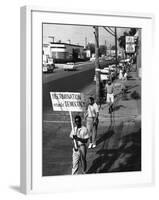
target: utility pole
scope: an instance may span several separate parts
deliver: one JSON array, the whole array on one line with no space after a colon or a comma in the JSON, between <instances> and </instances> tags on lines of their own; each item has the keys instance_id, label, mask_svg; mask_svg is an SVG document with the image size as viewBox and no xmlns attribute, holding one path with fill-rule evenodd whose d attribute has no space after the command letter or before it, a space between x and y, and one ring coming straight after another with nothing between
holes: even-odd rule
<instances>
[{"instance_id":1,"label":"utility pole","mask_svg":"<svg viewBox=\"0 0 159 200\"><path fill-rule=\"evenodd\" d=\"M110 46L110 52L109 50L110 53L110 57L111 55L111 43Z\"/></svg>"},{"instance_id":2,"label":"utility pole","mask_svg":"<svg viewBox=\"0 0 159 200\"><path fill-rule=\"evenodd\" d=\"M117 31L115 26L115 33L114 31L115 35L115 50L116 64L116 69L117 67L118 56L117 47Z\"/></svg>"},{"instance_id":3,"label":"utility pole","mask_svg":"<svg viewBox=\"0 0 159 200\"><path fill-rule=\"evenodd\" d=\"M117 66L118 57L117 46L117 30L116 26L114 31L109 27L103 27L107 32L115 38L115 50L116 64L116 68ZM111 55L111 43L110 45L110 57Z\"/></svg>"},{"instance_id":4,"label":"utility pole","mask_svg":"<svg viewBox=\"0 0 159 200\"><path fill-rule=\"evenodd\" d=\"M98 104L100 101L100 82L99 67L99 30L97 26L92 27L94 28L95 42L95 68L96 84L96 100Z\"/></svg>"},{"instance_id":5,"label":"utility pole","mask_svg":"<svg viewBox=\"0 0 159 200\"><path fill-rule=\"evenodd\" d=\"M105 56L107 56L107 44L105 39Z\"/></svg>"},{"instance_id":6,"label":"utility pole","mask_svg":"<svg viewBox=\"0 0 159 200\"><path fill-rule=\"evenodd\" d=\"M85 37L85 49L87 46L87 37Z\"/></svg>"}]
</instances>

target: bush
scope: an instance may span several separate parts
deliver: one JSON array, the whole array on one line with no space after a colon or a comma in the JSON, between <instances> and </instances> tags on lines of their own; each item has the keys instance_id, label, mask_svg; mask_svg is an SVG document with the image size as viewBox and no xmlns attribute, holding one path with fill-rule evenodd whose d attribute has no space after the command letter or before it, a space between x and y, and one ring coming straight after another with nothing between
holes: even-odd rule
<instances>
[{"instance_id":1,"label":"bush","mask_svg":"<svg viewBox=\"0 0 159 200\"><path fill-rule=\"evenodd\" d=\"M131 98L136 99L140 99L140 95L137 91L136 93L136 90L131 93Z\"/></svg>"}]
</instances>

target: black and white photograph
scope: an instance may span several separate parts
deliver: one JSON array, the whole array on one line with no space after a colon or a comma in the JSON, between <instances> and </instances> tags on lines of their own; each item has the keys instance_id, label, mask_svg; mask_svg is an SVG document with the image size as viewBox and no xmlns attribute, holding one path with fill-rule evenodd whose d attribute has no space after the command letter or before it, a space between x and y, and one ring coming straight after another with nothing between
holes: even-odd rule
<instances>
[{"instance_id":1,"label":"black and white photograph","mask_svg":"<svg viewBox=\"0 0 159 200\"><path fill-rule=\"evenodd\" d=\"M42 23L42 64L41 62L42 83L42 176L79 175L110 173L118 173L142 171L142 161L141 150L142 146L141 123L142 119L141 114L141 107L142 101L141 97L142 67L142 62L141 58L142 50L142 28L110 26L66 24L48 23Z\"/></svg>"},{"instance_id":2,"label":"black and white photograph","mask_svg":"<svg viewBox=\"0 0 159 200\"><path fill-rule=\"evenodd\" d=\"M145 2L136 0L130 2L126 0L116 1L109 1L101 0L97 1L85 0L76 1L70 0L47 1L35 0L27 1L7 0L2 2L1 9L1 27L5 27L1 33L1 99L1 127L2 137L0 146L2 155L1 174L1 186L0 195L1 199L21 200L26 199L37 200L75 200L88 199L95 200L100 199L117 200L157 199L159 188L159 144L159 127L158 118L159 111L158 79L159 69L158 65L159 23L158 1L154 0Z\"/></svg>"}]
</instances>

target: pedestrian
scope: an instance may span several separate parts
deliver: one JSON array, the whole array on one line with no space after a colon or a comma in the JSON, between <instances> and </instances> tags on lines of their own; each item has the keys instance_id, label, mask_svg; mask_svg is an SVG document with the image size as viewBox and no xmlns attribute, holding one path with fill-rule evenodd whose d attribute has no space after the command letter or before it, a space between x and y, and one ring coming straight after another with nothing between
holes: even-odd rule
<instances>
[{"instance_id":1,"label":"pedestrian","mask_svg":"<svg viewBox=\"0 0 159 200\"><path fill-rule=\"evenodd\" d=\"M96 146L96 140L97 134L98 122L99 122L98 118L99 114L99 110L98 106L95 102L93 97L89 97L89 103L85 116L86 122L86 126L88 130L89 134L89 144L88 148L90 149L91 148L95 148Z\"/></svg>"},{"instance_id":2,"label":"pedestrian","mask_svg":"<svg viewBox=\"0 0 159 200\"><path fill-rule=\"evenodd\" d=\"M108 80L108 84L106 84L105 89L105 91L107 95L107 102L109 106L109 113L113 112L113 108L114 98L114 86L110 80Z\"/></svg>"},{"instance_id":3,"label":"pedestrian","mask_svg":"<svg viewBox=\"0 0 159 200\"><path fill-rule=\"evenodd\" d=\"M125 71L123 79L124 80L126 81L127 79L127 75L128 77L127 71Z\"/></svg>"},{"instance_id":4,"label":"pedestrian","mask_svg":"<svg viewBox=\"0 0 159 200\"><path fill-rule=\"evenodd\" d=\"M75 118L75 124L76 124L73 130L72 131L71 130L70 137L73 141L74 147L73 146L72 163L72 175L78 174L79 173L79 169L80 163L82 168L82 173L85 174L86 172L87 164L86 159L86 155L87 149L86 144L88 140L89 137L87 128L86 127L82 125L81 118L79 115L76 115Z\"/></svg>"},{"instance_id":5,"label":"pedestrian","mask_svg":"<svg viewBox=\"0 0 159 200\"><path fill-rule=\"evenodd\" d=\"M122 80L123 78L123 73L122 69L120 69L119 74L119 80Z\"/></svg>"}]
</instances>

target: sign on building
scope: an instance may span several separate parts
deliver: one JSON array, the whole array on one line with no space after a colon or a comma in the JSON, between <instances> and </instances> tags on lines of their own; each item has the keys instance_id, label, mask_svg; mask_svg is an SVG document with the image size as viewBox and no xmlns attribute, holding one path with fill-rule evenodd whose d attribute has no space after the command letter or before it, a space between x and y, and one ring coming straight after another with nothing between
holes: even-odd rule
<instances>
[{"instance_id":1,"label":"sign on building","mask_svg":"<svg viewBox=\"0 0 159 200\"><path fill-rule=\"evenodd\" d=\"M129 53L134 53L135 51L135 44L126 44L126 52Z\"/></svg>"},{"instance_id":2,"label":"sign on building","mask_svg":"<svg viewBox=\"0 0 159 200\"><path fill-rule=\"evenodd\" d=\"M134 36L126 36L126 43L135 43Z\"/></svg>"},{"instance_id":3,"label":"sign on building","mask_svg":"<svg viewBox=\"0 0 159 200\"><path fill-rule=\"evenodd\" d=\"M125 47L126 53L134 53L135 51L135 40L134 36L126 36L125 38L126 42Z\"/></svg>"},{"instance_id":4,"label":"sign on building","mask_svg":"<svg viewBox=\"0 0 159 200\"><path fill-rule=\"evenodd\" d=\"M51 99L54 112L55 111L64 111L79 112L83 112L85 110L85 106L84 95L81 93L62 92L50 92Z\"/></svg>"}]
</instances>

